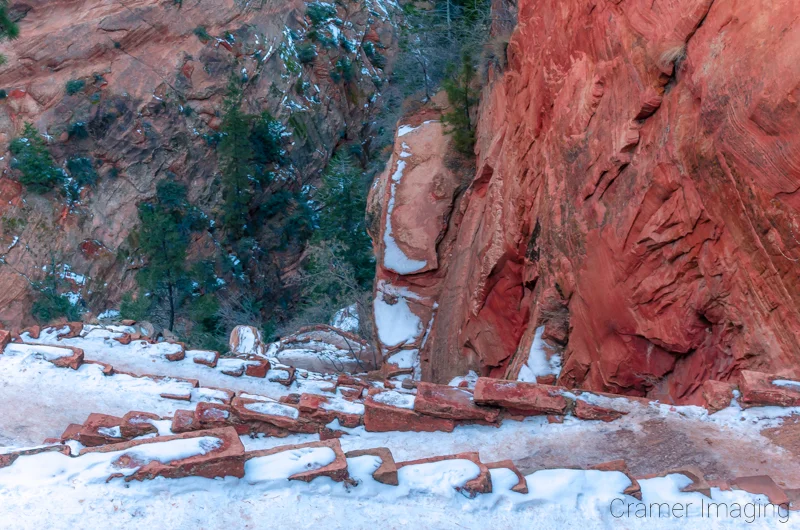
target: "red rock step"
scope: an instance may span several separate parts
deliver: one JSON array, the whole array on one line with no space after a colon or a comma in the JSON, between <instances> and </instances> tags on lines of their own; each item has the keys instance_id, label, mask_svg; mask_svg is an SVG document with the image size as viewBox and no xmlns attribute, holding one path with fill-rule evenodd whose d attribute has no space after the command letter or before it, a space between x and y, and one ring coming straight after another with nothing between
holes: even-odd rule
<instances>
[{"instance_id":1,"label":"red rock step","mask_svg":"<svg viewBox=\"0 0 800 530\"><path fill-rule=\"evenodd\" d=\"M492 488L491 475L487 466L481 462L477 452L466 452L457 454L431 457L421 459L402 462L397 464L398 470L408 466L438 462L449 460L468 460L476 464L479 469L479 473L477 477L466 482L463 487L457 488L461 491L465 491L471 498L482 493L492 493Z\"/></svg>"},{"instance_id":2,"label":"red rock step","mask_svg":"<svg viewBox=\"0 0 800 530\"><path fill-rule=\"evenodd\" d=\"M244 477L244 448L235 429L228 427L218 429L205 430L168 436L142 439L95 447L88 447L80 451L79 457L88 453L124 451L142 445L165 442L173 440L206 437L218 438L221 444L205 453L164 463L155 460L142 464L126 454L121 455L116 465L121 468L136 468L135 472L125 477L125 481L151 479L156 477L179 478L194 476L209 478L232 476L240 478ZM123 477L120 473L108 478Z\"/></svg>"},{"instance_id":3,"label":"red rock step","mask_svg":"<svg viewBox=\"0 0 800 530\"><path fill-rule=\"evenodd\" d=\"M272 455L294 450L312 448L329 448L334 451L335 456L334 460L329 464L319 468L301 472L295 474L290 476L288 480L297 480L310 482L316 478L323 476L328 477L335 481L340 482L347 480L349 477L347 466L346 456L342 451L339 441L335 439L323 441L277 447L263 450L252 451L245 453L245 460Z\"/></svg>"},{"instance_id":4,"label":"red rock step","mask_svg":"<svg viewBox=\"0 0 800 530\"><path fill-rule=\"evenodd\" d=\"M742 406L748 407L757 406L769 406L792 407L800 406L800 381L795 381L786 377L758 372L744 370L740 373L739 386L742 395L741 400ZM792 383L785 385L777 385L773 383L780 380Z\"/></svg>"}]
</instances>

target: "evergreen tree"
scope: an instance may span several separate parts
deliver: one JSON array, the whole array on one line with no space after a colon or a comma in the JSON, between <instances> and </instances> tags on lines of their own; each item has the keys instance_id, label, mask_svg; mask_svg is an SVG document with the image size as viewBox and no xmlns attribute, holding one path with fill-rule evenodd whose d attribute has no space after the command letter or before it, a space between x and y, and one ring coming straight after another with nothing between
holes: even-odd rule
<instances>
[{"instance_id":1,"label":"evergreen tree","mask_svg":"<svg viewBox=\"0 0 800 530\"><path fill-rule=\"evenodd\" d=\"M252 164L254 153L250 135L252 117L241 111L240 106L241 91L237 80L232 78L229 84L229 93L225 103L225 113L221 129L223 136L218 148L223 186L223 222L231 239L236 240L244 234L247 226L249 205L252 196L251 181L253 177Z\"/></svg>"},{"instance_id":2,"label":"evergreen tree","mask_svg":"<svg viewBox=\"0 0 800 530\"><path fill-rule=\"evenodd\" d=\"M10 18L8 11L8 4L7 0L0 0L0 41L16 39L19 35L19 30L17 24ZM6 60L4 55L0 54L0 65L5 64Z\"/></svg>"},{"instance_id":3,"label":"evergreen tree","mask_svg":"<svg viewBox=\"0 0 800 530\"><path fill-rule=\"evenodd\" d=\"M317 240L338 241L341 245L341 258L349 264L359 285L363 287L369 287L374 276L374 268L375 264L371 241L367 233L365 216L367 184L362 179L362 173L354 164L350 157L339 152L332 159L322 177L322 183L317 198L321 205L317 235Z\"/></svg>"},{"instance_id":4,"label":"evergreen tree","mask_svg":"<svg viewBox=\"0 0 800 530\"><path fill-rule=\"evenodd\" d=\"M471 113L479 98L479 92L475 87L476 71L470 52L464 51L459 67L451 69L450 74L443 82L452 110L443 115L443 120L448 127L448 132L452 135L456 149L466 154L473 154L475 139L475 131L471 121Z\"/></svg>"},{"instance_id":5,"label":"evergreen tree","mask_svg":"<svg viewBox=\"0 0 800 530\"><path fill-rule=\"evenodd\" d=\"M188 214L189 206L186 200L186 188L181 184L167 180L162 180L157 185L156 201L152 203L142 203L139 208L139 216L141 223L139 234L140 248L147 258L147 264L138 272L137 281L141 288L149 292L154 304L158 305L162 303L166 305L168 329L174 331L176 313L189 289L189 280L186 265L186 258L193 217Z\"/></svg>"},{"instance_id":6,"label":"evergreen tree","mask_svg":"<svg viewBox=\"0 0 800 530\"><path fill-rule=\"evenodd\" d=\"M64 176L62 170L54 165L52 158L42 137L31 123L26 123L24 128L23 135L13 140L10 145L10 151L13 156L11 167L19 171L21 175L19 180L32 192L41 194L45 193L60 183Z\"/></svg>"}]
</instances>

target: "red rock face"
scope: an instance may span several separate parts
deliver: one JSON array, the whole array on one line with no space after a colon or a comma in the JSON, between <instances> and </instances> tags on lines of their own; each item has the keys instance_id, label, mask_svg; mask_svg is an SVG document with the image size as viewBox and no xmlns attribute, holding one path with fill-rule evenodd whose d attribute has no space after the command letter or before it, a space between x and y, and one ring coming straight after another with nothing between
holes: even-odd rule
<instances>
[{"instance_id":1,"label":"red rock face","mask_svg":"<svg viewBox=\"0 0 800 530\"><path fill-rule=\"evenodd\" d=\"M697 0L645 1L519 0L518 24L508 47L508 67L502 75L491 71L481 104L475 177L451 218L443 241L454 238L454 246L439 252L438 309L422 352L423 378L442 383L472 367L486 375L514 378L527 357L536 327L547 324L564 347L560 385L657 398L675 403L700 403L704 380L729 381L744 369L798 376L800 315L800 249L797 190L800 183L800 41L799 4L787 0L736 2Z\"/></svg>"}]
</instances>

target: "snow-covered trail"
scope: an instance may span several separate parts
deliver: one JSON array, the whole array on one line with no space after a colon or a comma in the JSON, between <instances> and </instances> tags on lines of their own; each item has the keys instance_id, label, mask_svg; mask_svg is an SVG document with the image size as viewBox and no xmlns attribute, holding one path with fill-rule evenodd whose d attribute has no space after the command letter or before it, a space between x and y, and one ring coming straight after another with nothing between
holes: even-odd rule
<instances>
[{"instance_id":1,"label":"snow-covered trail","mask_svg":"<svg viewBox=\"0 0 800 530\"><path fill-rule=\"evenodd\" d=\"M696 407L637 406L627 415L611 423L579 421L568 416L562 424L549 424L544 417L530 417L523 421L505 420L501 426L461 425L452 433L366 432L363 427L348 429L340 441L345 450L387 446L399 460L477 451L485 462L512 459L524 472L547 467L587 466L616 459L626 459L633 473L643 475L695 464L722 478L766 474L800 489L800 459L761 433L762 429L781 424L781 420L769 419L770 411L730 409L711 416ZM50 437L58 437L70 423L81 423L93 412L122 416L133 409L169 417L178 409L193 409L199 396L192 403L162 398L158 395L179 384L121 375L103 376L98 365L82 365L78 371L58 367L27 355L0 354L0 403L14 403L0 414L0 446L33 446ZM150 354L139 345L121 345L107 334L96 332L87 337L56 341L54 330L44 330L39 341L61 345L73 345L84 349L87 359L100 360L138 372L197 378L202 385L277 397L291 393L322 393L332 382L322 379L300 379L289 388L267 379L228 376L215 369L194 363L190 358L174 362ZM295 435L295 440L242 438L248 450L318 439L316 435Z\"/></svg>"},{"instance_id":2,"label":"snow-covered trail","mask_svg":"<svg viewBox=\"0 0 800 530\"><path fill-rule=\"evenodd\" d=\"M270 381L270 373L267 378L243 377L233 377L225 374L220 370L223 359L217 369L193 362L189 354L181 361L170 361L152 351L160 345L150 345L143 341L134 341L126 346L113 339L123 334L99 328L90 331L83 337L58 339L57 335L64 332L67 328L45 328L38 339L32 339L26 334L22 335L24 342L78 347L84 351L86 360L98 361L110 364L117 370L133 372L139 375L150 374L199 380L201 386L222 388L277 398L286 393L286 387L275 381ZM330 381L299 376L296 391L315 393L321 388L330 387ZM285 377L285 371L280 370L279 376Z\"/></svg>"},{"instance_id":3,"label":"snow-covered trail","mask_svg":"<svg viewBox=\"0 0 800 530\"><path fill-rule=\"evenodd\" d=\"M324 476L308 484L285 480L301 464L297 454L282 453L268 462L247 462L243 479L163 478L127 484L118 479L104 484L104 469L114 454L94 454L86 464L54 453L24 457L0 473L0 516L5 527L14 529L79 528L88 530L114 528L232 529L282 528L387 529L411 528L422 529L551 528L577 529L638 528L646 529L765 528L798 528L785 512L751 520L743 518L707 519L700 512L701 501L710 501L698 493L680 492L691 480L677 474L640 481L644 503L691 506L686 517L650 518L620 517L626 505L639 506L637 499L621 494L630 481L623 473L564 469L544 470L526 476L530 492L523 494L511 491L517 477L505 469L491 470L493 492L470 498L455 490L477 472L467 460L412 466L398 472L399 486L380 484L370 476L377 464L372 456L348 459L348 471L355 484L337 483ZM724 491L714 488L710 492L715 503L767 503L766 497L739 491ZM59 476L68 473L70 481L52 480L50 468Z\"/></svg>"},{"instance_id":4,"label":"snow-covered trail","mask_svg":"<svg viewBox=\"0 0 800 530\"><path fill-rule=\"evenodd\" d=\"M159 394L175 389L175 384L124 375L104 376L99 365L84 364L77 370L57 367L48 362L29 355L14 355L7 353L0 356L0 401L3 405L0 415L0 446L31 446L41 444L45 438L58 437L70 423L83 423L90 413L97 412L121 416L132 410L152 412L161 416L171 416L175 410L195 406L184 401L162 398Z\"/></svg>"}]
</instances>

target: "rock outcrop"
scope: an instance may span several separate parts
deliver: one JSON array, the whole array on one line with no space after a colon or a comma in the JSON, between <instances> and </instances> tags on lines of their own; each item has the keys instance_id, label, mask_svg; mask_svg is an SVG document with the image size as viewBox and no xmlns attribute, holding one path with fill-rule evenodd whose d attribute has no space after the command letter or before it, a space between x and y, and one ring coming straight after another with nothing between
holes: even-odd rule
<instances>
[{"instance_id":1,"label":"rock outcrop","mask_svg":"<svg viewBox=\"0 0 800 530\"><path fill-rule=\"evenodd\" d=\"M419 351L421 378L441 383L472 368L484 375L514 379L528 360L537 331L563 358L558 384L688 403L701 402L704 381L733 381L745 368L797 377L800 364L800 259L798 187L800 183L800 88L800 27L797 3L788 1L642 0L519 0L517 26L508 45L505 72L490 64L479 115L476 174L462 197L450 192L434 194L436 170L412 190L408 168L394 191L382 195L395 198L394 211L384 199L392 229L383 226L378 246L392 233L405 258L400 269L387 263L386 254L379 265L378 300L385 285L420 294L392 297L409 306L419 321L411 346ZM378 187L396 186L386 178L397 172L405 141L415 154L414 133L398 137L393 166ZM415 200L424 215L404 215L401 209ZM383 340L387 354L399 346Z\"/></svg>"},{"instance_id":2,"label":"rock outcrop","mask_svg":"<svg viewBox=\"0 0 800 530\"><path fill-rule=\"evenodd\" d=\"M393 5L377 0L337 2L311 18L304 0L269 0L256 2L139 0L134 2L33 0L9 3L12 16L19 19L20 39L2 43L7 62L0 70L0 248L0 321L10 328L31 323L32 283L40 280L53 261L73 292L73 300L96 314L117 304L121 295L133 289L135 272L141 265L134 242L127 238L138 224L137 204L154 196L157 181L174 177L189 187L189 200L211 219L218 219L222 197L215 149L229 81L233 75L242 80L244 113L268 112L283 125L285 160L272 184L254 203L276 193L298 193L314 184L337 144L353 141L368 151L376 116L384 101L379 89L391 70L397 42ZM9 166L8 143L21 132L26 122L31 122L45 137L55 162L69 172L68 159L85 159L96 174L96 182L83 188L72 202L57 193L39 196L26 192ZM257 245L276 250L258 266L272 268L270 275L281 278L295 269L302 249L282 249L280 220L290 214L279 212L258 221ZM212 223L211 230L195 233L190 256L203 259L231 252Z\"/></svg>"}]
</instances>

